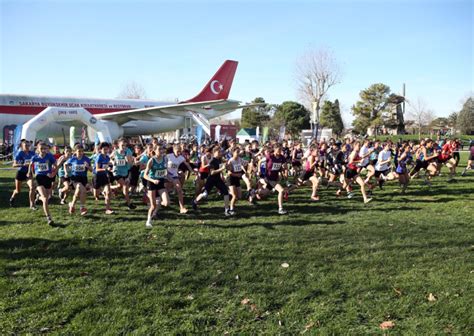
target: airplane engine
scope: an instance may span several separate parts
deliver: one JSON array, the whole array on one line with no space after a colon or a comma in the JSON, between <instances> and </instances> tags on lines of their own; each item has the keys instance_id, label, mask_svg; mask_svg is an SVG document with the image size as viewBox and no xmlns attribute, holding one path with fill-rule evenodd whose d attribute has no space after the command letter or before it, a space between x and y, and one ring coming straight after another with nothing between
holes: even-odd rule
<instances>
[{"instance_id":1,"label":"airplane engine","mask_svg":"<svg viewBox=\"0 0 474 336\"><path fill-rule=\"evenodd\" d=\"M123 136L124 132L123 127L119 126L116 122L100 120L99 122L106 126L108 129L110 133L112 140L115 140ZM92 128L87 126L88 139L89 138L91 142L95 142L97 132Z\"/></svg>"}]
</instances>

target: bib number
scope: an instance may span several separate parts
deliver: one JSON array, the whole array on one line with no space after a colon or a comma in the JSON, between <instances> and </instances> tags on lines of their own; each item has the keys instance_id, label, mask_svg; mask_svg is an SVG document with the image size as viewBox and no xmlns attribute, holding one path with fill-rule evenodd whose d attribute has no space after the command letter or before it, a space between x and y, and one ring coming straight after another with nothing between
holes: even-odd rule
<instances>
[{"instance_id":1,"label":"bib number","mask_svg":"<svg viewBox=\"0 0 474 336\"><path fill-rule=\"evenodd\" d=\"M272 171L279 171L281 168L282 164L280 163L273 163L272 166Z\"/></svg>"},{"instance_id":2,"label":"bib number","mask_svg":"<svg viewBox=\"0 0 474 336\"><path fill-rule=\"evenodd\" d=\"M116 165L119 166L125 166L126 164L126 160L124 159L116 159Z\"/></svg>"},{"instance_id":3,"label":"bib number","mask_svg":"<svg viewBox=\"0 0 474 336\"><path fill-rule=\"evenodd\" d=\"M49 166L48 163L37 163L37 168L39 172L45 172L49 170Z\"/></svg>"},{"instance_id":4,"label":"bib number","mask_svg":"<svg viewBox=\"0 0 474 336\"><path fill-rule=\"evenodd\" d=\"M156 176L159 178L164 178L167 174L167 170L157 170L156 172Z\"/></svg>"},{"instance_id":5,"label":"bib number","mask_svg":"<svg viewBox=\"0 0 474 336\"><path fill-rule=\"evenodd\" d=\"M78 172L84 172L85 170L85 166L84 164L80 164L79 166L79 164L75 166L75 171Z\"/></svg>"}]
</instances>

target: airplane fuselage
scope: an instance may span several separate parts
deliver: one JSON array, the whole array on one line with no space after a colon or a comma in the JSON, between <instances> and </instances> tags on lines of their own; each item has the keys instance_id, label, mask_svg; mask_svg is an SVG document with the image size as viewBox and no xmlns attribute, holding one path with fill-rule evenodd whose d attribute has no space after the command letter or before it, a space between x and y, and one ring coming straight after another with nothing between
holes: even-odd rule
<instances>
[{"instance_id":1,"label":"airplane fuselage","mask_svg":"<svg viewBox=\"0 0 474 336\"><path fill-rule=\"evenodd\" d=\"M105 99L66 97L37 96L25 95L0 94L0 127L2 130L7 126L18 125L23 124L50 106L55 107L69 107L67 108L81 107L87 110L92 114L99 116L103 113L122 111L143 108L176 104L176 102L165 102L152 100L126 99ZM171 131L185 127L185 117L176 115L170 118L156 118L156 120L140 120L130 121L120 126L122 135L129 136L160 133ZM57 137L69 132L69 127L58 123L50 123L39 132L40 137Z\"/></svg>"}]
</instances>

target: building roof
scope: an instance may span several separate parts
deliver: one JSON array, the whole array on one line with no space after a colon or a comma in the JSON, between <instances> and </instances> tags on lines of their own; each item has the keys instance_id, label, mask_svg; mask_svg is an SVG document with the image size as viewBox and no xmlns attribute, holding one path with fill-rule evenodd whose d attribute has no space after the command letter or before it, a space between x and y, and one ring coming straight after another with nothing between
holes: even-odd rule
<instances>
[{"instance_id":1,"label":"building roof","mask_svg":"<svg viewBox=\"0 0 474 336\"><path fill-rule=\"evenodd\" d=\"M243 128L238 131L237 136L256 136L256 129L254 128Z\"/></svg>"}]
</instances>

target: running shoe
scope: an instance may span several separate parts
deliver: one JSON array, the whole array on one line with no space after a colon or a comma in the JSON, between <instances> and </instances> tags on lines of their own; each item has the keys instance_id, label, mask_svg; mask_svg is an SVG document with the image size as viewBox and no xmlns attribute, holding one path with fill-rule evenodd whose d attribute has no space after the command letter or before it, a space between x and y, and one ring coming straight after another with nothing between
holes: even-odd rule
<instances>
[{"instance_id":1,"label":"running shoe","mask_svg":"<svg viewBox=\"0 0 474 336\"><path fill-rule=\"evenodd\" d=\"M83 216L87 214L88 212L88 211L85 207L81 207L80 210L80 215Z\"/></svg>"},{"instance_id":2,"label":"running shoe","mask_svg":"<svg viewBox=\"0 0 474 336\"><path fill-rule=\"evenodd\" d=\"M195 200L192 201L192 207L194 211L195 209L195 212L198 208L198 206Z\"/></svg>"},{"instance_id":3,"label":"running shoe","mask_svg":"<svg viewBox=\"0 0 474 336\"><path fill-rule=\"evenodd\" d=\"M278 214L281 215L286 215L287 213L287 211L282 208L278 210Z\"/></svg>"},{"instance_id":4,"label":"running shoe","mask_svg":"<svg viewBox=\"0 0 474 336\"><path fill-rule=\"evenodd\" d=\"M31 205L33 206L30 206L30 209L34 211L37 211L38 209L35 205Z\"/></svg>"},{"instance_id":5,"label":"running shoe","mask_svg":"<svg viewBox=\"0 0 474 336\"><path fill-rule=\"evenodd\" d=\"M136 208L136 206L132 203L131 202L127 204L127 207L131 210L137 209Z\"/></svg>"},{"instance_id":6,"label":"running shoe","mask_svg":"<svg viewBox=\"0 0 474 336\"><path fill-rule=\"evenodd\" d=\"M10 198L9 203L10 207L14 207L15 205L15 199L14 198Z\"/></svg>"},{"instance_id":7,"label":"running shoe","mask_svg":"<svg viewBox=\"0 0 474 336\"><path fill-rule=\"evenodd\" d=\"M147 229L148 228L152 228L153 227L152 224L150 220L148 220L145 225Z\"/></svg>"},{"instance_id":8,"label":"running shoe","mask_svg":"<svg viewBox=\"0 0 474 336\"><path fill-rule=\"evenodd\" d=\"M112 211L114 210L109 209L105 210L105 214L110 215L114 214L116 212Z\"/></svg>"},{"instance_id":9,"label":"running shoe","mask_svg":"<svg viewBox=\"0 0 474 336\"><path fill-rule=\"evenodd\" d=\"M366 204L372 201L374 199L371 198L369 198L365 200L364 203Z\"/></svg>"},{"instance_id":10,"label":"running shoe","mask_svg":"<svg viewBox=\"0 0 474 336\"><path fill-rule=\"evenodd\" d=\"M47 224L50 226L54 227L55 225L54 221L50 218L52 217L47 217Z\"/></svg>"},{"instance_id":11,"label":"running shoe","mask_svg":"<svg viewBox=\"0 0 474 336\"><path fill-rule=\"evenodd\" d=\"M354 193L353 192L349 192L347 195L348 200L349 199L352 199L354 197Z\"/></svg>"},{"instance_id":12,"label":"running shoe","mask_svg":"<svg viewBox=\"0 0 474 336\"><path fill-rule=\"evenodd\" d=\"M224 213L226 217L230 217L231 215L230 210L229 209L225 209L225 212Z\"/></svg>"},{"instance_id":13,"label":"running shoe","mask_svg":"<svg viewBox=\"0 0 474 336\"><path fill-rule=\"evenodd\" d=\"M229 214L232 216L238 215L236 214L238 213L234 210L229 210Z\"/></svg>"},{"instance_id":14,"label":"running shoe","mask_svg":"<svg viewBox=\"0 0 474 336\"><path fill-rule=\"evenodd\" d=\"M65 205L66 203L64 199L61 199L60 202L61 205Z\"/></svg>"}]
</instances>

